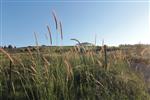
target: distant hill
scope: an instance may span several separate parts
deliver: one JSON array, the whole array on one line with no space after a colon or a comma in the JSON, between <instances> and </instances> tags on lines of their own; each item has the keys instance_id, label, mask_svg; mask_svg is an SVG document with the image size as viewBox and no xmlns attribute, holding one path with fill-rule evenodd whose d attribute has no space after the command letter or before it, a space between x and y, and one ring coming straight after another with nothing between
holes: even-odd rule
<instances>
[{"instance_id":1,"label":"distant hill","mask_svg":"<svg viewBox=\"0 0 150 100\"><path fill-rule=\"evenodd\" d=\"M96 46L94 44L86 42L82 42L84 43L77 44L75 45L86 46Z\"/></svg>"}]
</instances>

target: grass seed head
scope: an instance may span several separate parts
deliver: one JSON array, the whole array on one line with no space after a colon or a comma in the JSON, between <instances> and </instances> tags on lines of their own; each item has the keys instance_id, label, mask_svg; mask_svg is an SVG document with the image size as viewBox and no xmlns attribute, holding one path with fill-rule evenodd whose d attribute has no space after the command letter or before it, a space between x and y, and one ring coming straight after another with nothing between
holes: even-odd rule
<instances>
[{"instance_id":1,"label":"grass seed head","mask_svg":"<svg viewBox=\"0 0 150 100\"><path fill-rule=\"evenodd\" d=\"M61 39L62 41L63 39L63 34L62 29L62 25L61 20L59 23L60 27Z\"/></svg>"},{"instance_id":2,"label":"grass seed head","mask_svg":"<svg viewBox=\"0 0 150 100\"><path fill-rule=\"evenodd\" d=\"M5 51L4 49L0 48L0 51L6 55L13 64L14 64L14 61L10 54Z\"/></svg>"},{"instance_id":3,"label":"grass seed head","mask_svg":"<svg viewBox=\"0 0 150 100\"><path fill-rule=\"evenodd\" d=\"M52 36L51 31L49 26L47 24L47 28L49 33L50 42L52 46Z\"/></svg>"},{"instance_id":4,"label":"grass seed head","mask_svg":"<svg viewBox=\"0 0 150 100\"><path fill-rule=\"evenodd\" d=\"M58 29L58 20L56 14L56 13L53 9L52 14L55 22L56 28L57 31Z\"/></svg>"}]
</instances>

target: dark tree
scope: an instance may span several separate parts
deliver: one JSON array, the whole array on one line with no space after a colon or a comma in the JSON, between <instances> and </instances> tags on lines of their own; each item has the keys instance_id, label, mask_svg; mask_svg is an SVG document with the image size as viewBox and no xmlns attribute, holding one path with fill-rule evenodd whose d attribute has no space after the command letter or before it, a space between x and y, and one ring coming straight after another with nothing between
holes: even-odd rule
<instances>
[{"instance_id":1,"label":"dark tree","mask_svg":"<svg viewBox=\"0 0 150 100\"><path fill-rule=\"evenodd\" d=\"M12 49L14 47L12 45L8 45L8 49Z\"/></svg>"}]
</instances>

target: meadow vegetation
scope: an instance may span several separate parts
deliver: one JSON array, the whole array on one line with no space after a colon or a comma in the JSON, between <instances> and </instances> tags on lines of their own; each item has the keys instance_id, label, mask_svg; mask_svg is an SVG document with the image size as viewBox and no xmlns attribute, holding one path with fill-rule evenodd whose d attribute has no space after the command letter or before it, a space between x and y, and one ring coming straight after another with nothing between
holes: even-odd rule
<instances>
[{"instance_id":1,"label":"meadow vegetation","mask_svg":"<svg viewBox=\"0 0 150 100\"><path fill-rule=\"evenodd\" d=\"M125 46L121 46L117 48L111 50L111 47L106 47L110 49L104 49L104 46L101 46L99 50L97 46L79 46L81 45L66 47L60 46L56 47L48 46L39 46L37 40L35 33L36 42L36 46L32 47L9 49L0 48L0 58L1 56L0 65L0 96L1 100L63 100L150 100L150 96L148 92L148 85L144 79L144 76L132 67L133 62L140 61L147 61L147 64L150 64L148 57L143 58L148 51L140 45L132 47ZM62 26L57 19L55 13L53 13L56 25L56 29L60 28L61 38L63 40ZM50 37L50 44L52 44L52 39L50 29L47 25L47 27Z\"/></svg>"}]
</instances>

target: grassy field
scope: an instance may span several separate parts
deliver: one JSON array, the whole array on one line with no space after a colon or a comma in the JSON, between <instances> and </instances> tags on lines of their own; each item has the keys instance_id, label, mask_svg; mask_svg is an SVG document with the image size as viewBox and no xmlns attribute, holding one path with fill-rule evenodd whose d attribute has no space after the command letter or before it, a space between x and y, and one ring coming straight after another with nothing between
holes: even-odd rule
<instances>
[{"instance_id":1,"label":"grassy field","mask_svg":"<svg viewBox=\"0 0 150 100\"><path fill-rule=\"evenodd\" d=\"M149 68L144 66L145 70L139 69L133 65L141 63L146 65L150 65L150 59L148 55L149 51L149 46L135 45L137 46L121 46L116 49L105 50L102 46L101 49L97 50L98 47L93 46L93 47L78 46L70 47L34 47L11 49L2 49L1 47L0 54L1 58L0 69L0 96L1 100L63 100L150 100L150 96L148 92L148 82L147 77L143 73Z\"/></svg>"},{"instance_id":2,"label":"grassy field","mask_svg":"<svg viewBox=\"0 0 150 100\"><path fill-rule=\"evenodd\" d=\"M36 46L32 46L19 48L0 48L0 100L150 100L150 52L150 46L138 44L139 45L121 45L118 47L109 47L105 45L100 47L101 46L84 46L79 44L81 43L76 39L70 39L75 41L80 45L73 46L39 46L37 37L35 32L35 35ZM61 21L57 20L55 13L53 11L53 15L55 22L56 26L56 30L60 33L61 40L63 40L63 36L62 27ZM50 45L52 45L52 36L49 25L47 27L49 34Z\"/></svg>"}]
</instances>

